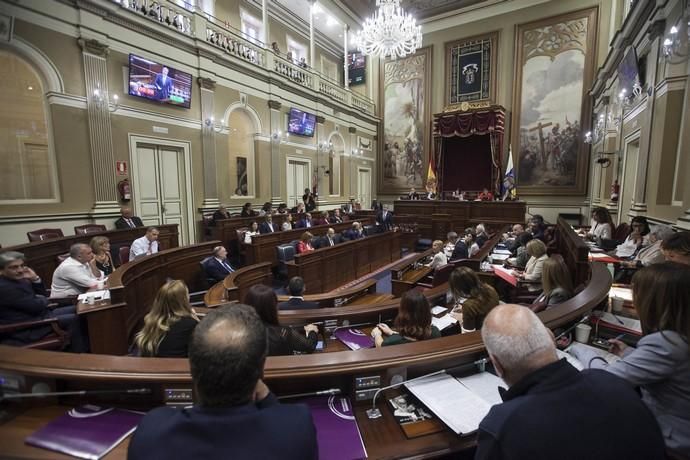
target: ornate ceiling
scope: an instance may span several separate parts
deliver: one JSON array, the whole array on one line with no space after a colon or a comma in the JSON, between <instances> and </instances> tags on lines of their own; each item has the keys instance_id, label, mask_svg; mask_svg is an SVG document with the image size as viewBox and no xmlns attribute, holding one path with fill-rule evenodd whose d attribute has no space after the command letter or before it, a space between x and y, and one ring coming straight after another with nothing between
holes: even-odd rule
<instances>
[{"instance_id":1,"label":"ornate ceiling","mask_svg":"<svg viewBox=\"0 0 690 460\"><path fill-rule=\"evenodd\" d=\"M462 9L482 3L496 3L496 0L402 0L401 3L406 12L412 13L418 20L425 19L440 14ZM376 0L340 0L341 3L345 5L362 20L372 14L376 7Z\"/></svg>"}]
</instances>

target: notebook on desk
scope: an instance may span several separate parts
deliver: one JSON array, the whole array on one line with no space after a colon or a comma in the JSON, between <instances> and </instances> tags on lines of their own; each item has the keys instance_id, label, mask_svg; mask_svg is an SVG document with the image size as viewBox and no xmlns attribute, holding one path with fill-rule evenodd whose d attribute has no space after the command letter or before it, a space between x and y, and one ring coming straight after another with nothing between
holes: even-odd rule
<instances>
[{"instance_id":1,"label":"notebook on desk","mask_svg":"<svg viewBox=\"0 0 690 460\"><path fill-rule=\"evenodd\" d=\"M354 411L349 399L345 397L332 395L306 398L298 402L306 404L310 408L316 429L319 454L319 458L337 460L354 460L367 458L365 447L357 424L354 415Z\"/></svg>"},{"instance_id":2,"label":"notebook on desk","mask_svg":"<svg viewBox=\"0 0 690 460\"><path fill-rule=\"evenodd\" d=\"M97 460L105 455L133 432L144 414L127 410L107 408L91 405L85 405L71 410L46 425L26 438L25 443L31 445L62 453L80 458Z\"/></svg>"},{"instance_id":3,"label":"notebook on desk","mask_svg":"<svg viewBox=\"0 0 690 460\"><path fill-rule=\"evenodd\" d=\"M352 328L340 328L335 331L334 336L349 348L352 350L356 350L364 348L372 348L374 345L374 341L370 335L366 334L360 330Z\"/></svg>"}]
</instances>

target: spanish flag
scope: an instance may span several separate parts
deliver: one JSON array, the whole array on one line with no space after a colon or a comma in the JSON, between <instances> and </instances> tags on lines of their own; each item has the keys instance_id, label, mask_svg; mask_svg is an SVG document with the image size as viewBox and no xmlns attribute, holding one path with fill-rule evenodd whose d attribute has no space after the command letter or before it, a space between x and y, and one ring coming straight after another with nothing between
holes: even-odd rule
<instances>
[{"instance_id":1,"label":"spanish flag","mask_svg":"<svg viewBox=\"0 0 690 460\"><path fill-rule=\"evenodd\" d=\"M428 193L437 194L437 184L436 167L434 155L433 151L430 155L427 175L426 184L426 189Z\"/></svg>"}]
</instances>

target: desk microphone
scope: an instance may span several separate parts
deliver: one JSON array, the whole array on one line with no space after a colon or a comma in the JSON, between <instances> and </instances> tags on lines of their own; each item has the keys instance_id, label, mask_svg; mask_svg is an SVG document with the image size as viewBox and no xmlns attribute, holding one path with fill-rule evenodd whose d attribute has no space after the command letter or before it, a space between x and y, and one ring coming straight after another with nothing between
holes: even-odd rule
<instances>
[{"instance_id":1,"label":"desk microphone","mask_svg":"<svg viewBox=\"0 0 690 460\"><path fill-rule=\"evenodd\" d=\"M280 400L285 399L291 399L311 396L338 395L342 393L342 390L338 388L331 388L331 389L302 393L279 396L276 398Z\"/></svg>"},{"instance_id":2,"label":"desk microphone","mask_svg":"<svg viewBox=\"0 0 690 460\"><path fill-rule=\"evenodd\" d=\"M35 398L59 396L76 396L110 394L151 394L152 392L150 388L138 388L136 389L97 390L81 390L73 391L51 392L42 392L22 393L4 394L0 395L0 400L22 399L29 398Z\"/></svg>"},{"instance_id":3,"label":"desk microphone","mask_svg":"<svg viewBox=\"0 0 690 460\"><path fill-rule=\"evenodd\" d=\"M381 417L382 415L380 411L376 406L376 399L381 392L385 390L394 388L404 384L416 381L441 374L448 372L446 371L456 370L476 365L480 372L484 372L488 359L486 358L482 358L473 362L464 364L447 369L443 369L411 379L401 381L397 383L386 386L379 389L375 392L372 402L372 408L366 411L367 417L370 419L376 419Z\"/></svg>"},{"instance_id":4,"label":"desk microphone","mask_svg":"<svg viewBox=\"0 0 690 460\"><path fill-rule=\"evenodd\" d=\"M564 336L569 333L573 330L580 324L587 322L590 318L590 314L587 314L580 320L573 325L562 332L557 336L554 339L554 341L557 341Z\"/></svg>"}]
</instances>

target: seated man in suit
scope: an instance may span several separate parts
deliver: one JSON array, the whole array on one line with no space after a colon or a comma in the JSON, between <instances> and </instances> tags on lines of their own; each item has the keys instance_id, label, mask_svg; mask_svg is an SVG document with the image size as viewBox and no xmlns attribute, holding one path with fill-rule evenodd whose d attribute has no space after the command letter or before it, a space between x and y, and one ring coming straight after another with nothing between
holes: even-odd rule
<instances>
[{"instance_id":1,"label":"seated man in suit","mask_svg":"<svg viewBox=\"0 0 690 460\"><path fill-rule=\"evenodd\" d=\"M8 251L0 254L0 324L13 324L49 318L57 318L60 328L69 332L71 337L70 350L76 352L88 352L88 341L82 332L76 311L75 306L60 307L50 310L46 291L40 277L30 268L25 265L25 258L23 254L15 251ZM11 345L22 345L37 341L53 332L52 328L48 325L40 327L23 329L15 332L8 336L0 337L0 343Z\"/></svg>"},{"instance_id":2,"label":"seated man in suit","mask_svg":"<svg viewBox=\"0 0 690 460\"><path fill-rule=\"evenodd\" d=\"M231 217L230 213L228 212L226 207L224 205L220 205L219 207L213 214L211 222L214 226L217 221L221 220L230 219Z\"/></svg>"},{"instance_id":3,"label":"seated man in suit","mask_svg":"<svg viewBox=\"0 0 690 460\"><path fill-rule=\"evenodd\" d=\"M158 241L159 231L156 227L149 227L145 235L133 241L133 242L130 248L130 261L136 260L136 258L157 253L159 249Z\"/></svg>"},{"instance_id":4,"label":"seated man in suit","mask_svg":"<svg viewBox=\"0 0 690 460\"><path fill-rule=\"evenodd\" d=\"M381 210L377 213L376 218L376 223L381 226L387 231L392 230L393 227L392 214L389 210L388 205L383 205Z\"/></svg>"},{"instance_id":5,"label":"seated man in suit","mask_svg":"<svg viewBox=\"0 0 690 460\"><path fill-rule=\"evenodd\" d=\"M338 234L337 236L333 228L328 228L327 232L323 237L318 239L317 244L317 248L321 248L334 246L340 242L340 238Z\"/></svg>"},{"instance_id":6,"label":"seated man in suit","mask_svg":"<svg viewBox=\"0 0 690 460\"><path fill-rule=\"evenodd\" d=\"M355 209L354 201L355 201L353 197L351 197L350 196L349 203L342 205L342 209L343 211L346 215L350 215L354 213Z\"/></svg>"},{"instance_id":7,"label":"seated man in suit","mask_svg":"<svg viewBox=\"0 0 690 460\"><path fill-rule=\"evenodd\" d=\"M305 290L304 280L300 276L296 276L291 278L288 285L288 290L290 297L288 301L278 303L279 310L316 309L314 308L319 308L319 304L315 302L304 301L303 295Z\"/></svg>"},{"instance_id":8,"label":"seated man in suit","mask_svg":"<svg viewBox=\"0 0 690 460\"><path fill-rule=\"evenodd\" d=\"M477 200L482 201L492 201L494 200L494 196L492 192L491 192L486 188L484 188L481 193L477 196Z\"/></svg>"},{"instance_id":9,"label":"seated man in suit","mask_svg":"<svg viewBox=\"0 0 690 460\"><path fill-rule=\"evenodd\" d=\"M259 229L259 234L271 233L279 231L279 227L272 222L272 218L271 214L265 214L264 221L260 224Z\"/></svg>"},{"instance_id":10,"label":"seated man in suit","mask_svg":"<svg viewBox=\"0 0 690 460\"><path fill-rule=\"evenodd\" d=\"M496 307L486 317L481 332L487 351L497 373L510 388L501 394L504 403L493 406L479 426L476 459L527 459L534 460L563 458L597 460L624 459L664 459L664 442L655 418L639 397L632 386L618 377L603 370L587 370L579 372L563 358L559 360L552 334L531 310L522 306L504 304Z\"/></svg>"},{"instance_id":11,"label":"seated man in suit","mask_svg":"<svg viewBox=\"0 0 690 460\"><path fill-rule=\"evenodd\" d=\"M467 245L465 243L462 239L460 239L457 233L452 231L447 234L448 243L446 244L445 251L448 261L450 261L469 258Z\"/></svg>"},{"instance_id":12,"label":"seated man in suit","mask_svg":"<svg viewBox=\"0 0 690 460\"><path fill-rule=\"evenodd\" d=\"M314 225L315 225L312 221L312 216L311 214L307 212L304 217L304 218L297 222L296 227L299 228L310 228Z\"/></svg>"},{"instance_id":13,"label":"seated man in suit","mask_svg":"<svg viewBox=\"0 0 690 460\"><path fill-rule=\"evenodd\" d=\"M412 187L407 195L407 199L412 200L419 200L420 198L419 194L416 191L414 187Z\"/></svg>"},{"instance_id":14,"label":"seated man in suit","mask_svg":"<svg viewBox=\"0 0 690 460\"><path fill-rule=\"evenodd\" d=\"M213 249L213 257L209 258L203 265L204 270L208 279L212 279L218 282L222 282L227 275L235 271L229 263L227 259L228 252L224 246L218 246Z\"/></svg>"},{"instance_id":15,"label":"seated man in suit","mask_svg":"<svg viewBox=\"0 0 690 460\"><path fill-rule=\"evenodd\" d=\"M333 214L329 217L328 222L332 224L342 223L343 221L340 210L341 209L335 209L333 210Z\"/></svg>"},{"instance_id":16,"label":"seated man in suit","mask_svg":"<svg viewBox=\"0 0 690 460\"><path fill-rule=\"evenodd\" d=\"M350 229L345 232L344 236L349 240L354 240L364 238L364 233L360 222L355 221Z\"/></svg>"},{"instance_id":17,"label":"seated man in suit","mask_svg":"<svg viewBox=\"0 0 690 460\"><path fill-rule=\"evenodd\" d=\"M280 404L261 379L267 352L267 335L266 328L252 306L237 304L213 310L196 326L189 347L189 359L196 401L195 406L183 408L161 407L148 412L140 422L129 444L128 460L150 460L176 458L232 459L243 460L264 459L303 460L316 459L318 455L315 426L309 408L300 404Z\"/></svg>"},{"instance_id":18,"label":"seated man in suit","mask_svg":"<svg viewBox=\"0 0 690 460\"><path fill-rule=\"evenodd\" d=\"M59 265L53 274L50 298L63 298L75 296L86 292L87 290L97 288L100 281L94 275L90 263L94 256L90 245L78 243L72 245L69 252L70 256Z\"/></svg>"},{"instance_id":19,"label":"seated man in suit","mask_svg":"<svg viewBox=\"0 0 690 460\"><path fill-rule=\"evenodd\" d=\"M142 221L139 217L133 215L131 208L127 207L121 207L121 217L115 221L115 225L116 229L123 229L130 228L143 227L144 225Z\"/></svg>"}]
</instances>

